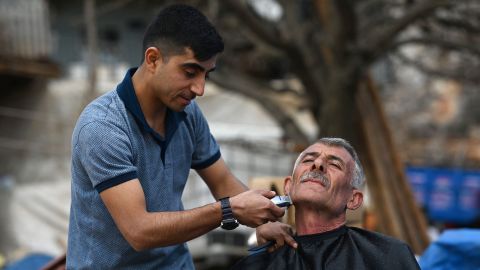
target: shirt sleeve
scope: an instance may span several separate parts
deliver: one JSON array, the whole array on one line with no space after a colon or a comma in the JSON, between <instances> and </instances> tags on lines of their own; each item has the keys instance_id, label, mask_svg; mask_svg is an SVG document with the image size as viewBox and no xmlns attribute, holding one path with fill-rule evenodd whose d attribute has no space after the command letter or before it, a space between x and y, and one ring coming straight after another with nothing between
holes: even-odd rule
<instances>
[{"instance_id":1,"label":"shirt sleeve","mask_svg":"<svg viewBox=\"0 0 480 270\"><path fill-rule=\"evenodd\" d=\"M86 172L92 184L99 193L104 190L137 177L137 170L133 162L134 158L132 146L131 142L126 132L116 125L107 122L99 121L95 121L85 125L78 134L77 142L73 151L79 151L81 165Z\"/></svg>"},{"instance_id":2,"label":"shirt sleeve","mask_svg":"<svg viewBox=\"0 0 480 270\"><path fill-rule=\"evenodd\" d=\"M210 131L209 126L200 109L196 103L192 101L193 116L193 120L195 124L195 147L194 152L192 156L192 163L191 167L196 170L206 168L216 162L221 156L219 147L216 141Z\"/></svg>"}]
</instances>

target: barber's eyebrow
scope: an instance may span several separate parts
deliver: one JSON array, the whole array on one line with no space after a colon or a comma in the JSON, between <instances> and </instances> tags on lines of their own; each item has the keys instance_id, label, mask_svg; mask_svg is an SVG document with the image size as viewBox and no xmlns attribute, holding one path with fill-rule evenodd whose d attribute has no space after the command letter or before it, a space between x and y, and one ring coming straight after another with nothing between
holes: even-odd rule
<instances>
[{"instance_id":1,"label":"barber's eyebrow","mask_svg":"<svg viewBox=\"0 0 480 270\"><path fill-rule=\"evenodd\" d=\"M183 63L181 66L185 68L191 68L202 71L202 72L206 70L203 66L197 63ZM215 67L207 71L209 73L215 70L217 68Z\"/></svg>"}]
</instances>

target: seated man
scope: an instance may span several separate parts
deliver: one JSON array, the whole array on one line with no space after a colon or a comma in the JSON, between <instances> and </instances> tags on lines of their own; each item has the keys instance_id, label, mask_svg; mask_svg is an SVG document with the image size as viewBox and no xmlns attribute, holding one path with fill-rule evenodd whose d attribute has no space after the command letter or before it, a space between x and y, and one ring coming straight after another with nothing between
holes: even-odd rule
<instances>
[{"instance_id":1,"label":"seated man","mask_svg":"<svg viewBox=\"0 0 480 270\"><path fill-rule=\"evenodd\" d=\"M345 226L347 209L355 210L362 205L363 195L360 189L364 183L364 175L356 152L348 142L339 138L322 138L302 152L295 163L293 175L286 178L284 184L285 194L289 195L295 207L296 239L299 248L294 249L286 245L270 253L264 248L252 254L238 262L233 269L351 269L359 270L364 269L420 269L416 260L408 245L396 239L374 232L367 231L359 228Z\"/></svg>"}]
</instances>

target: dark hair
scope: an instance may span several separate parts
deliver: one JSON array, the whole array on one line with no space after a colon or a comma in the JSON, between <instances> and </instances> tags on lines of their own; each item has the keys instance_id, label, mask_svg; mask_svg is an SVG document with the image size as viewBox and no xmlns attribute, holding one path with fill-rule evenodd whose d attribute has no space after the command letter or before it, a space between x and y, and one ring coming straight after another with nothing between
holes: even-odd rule
<instances>
[{"instance_id":1,"label":"dark hair","mask_svg":"<svg viewBox=\"0 0 480 270\"><path fill-rule=\"evenodd\" d=\"M208 60L215 55L223 51L224 47L223 40L214 27L200 11L190 6L180 4L176 4L167 7L160 11L160 12L148 27L144 35L143 44L143 53L145 53L146 49L153 46L158 48L162 53L166 57L185 53L185 48L191 48L196 59L200 61Z\"/></svg>"}]
</instances>

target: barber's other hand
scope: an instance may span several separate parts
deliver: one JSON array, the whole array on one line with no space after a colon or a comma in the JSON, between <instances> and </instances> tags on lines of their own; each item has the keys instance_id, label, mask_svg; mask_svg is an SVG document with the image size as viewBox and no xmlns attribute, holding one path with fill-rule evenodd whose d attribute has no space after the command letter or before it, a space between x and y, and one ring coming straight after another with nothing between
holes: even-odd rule
<instances>
[{"instance_id":1,"label":"barber's other hand","mask_svg":"<svg viewBox=\"0 0 480 270\"><path fill-rule=\"evenodd\" d=\"M279 222L271 222L260 226L256 228L256 232L257 244L261 245L269 241L275 242L274 245L270 246L267 250L268 252L272 252L277 249L287 244L296 249L298 245L292 236L293 236L293 230L291 226L287 224Z\"/></svg>"},{"instance_id":2,"label":"barber's other hand","mask_svg":"<svg viewBox=\"0 0 480 270\"><path fill-rule=\"evenodd\" d=\"M230 198L230 203L234 215L241 224L251 227L256 227L266 223L269 221L276 221L284 215L285 210L275 205L275 204L269 200L275 196L275 192L266 190L249 190Z\"/></svg>"}]
</instances>

